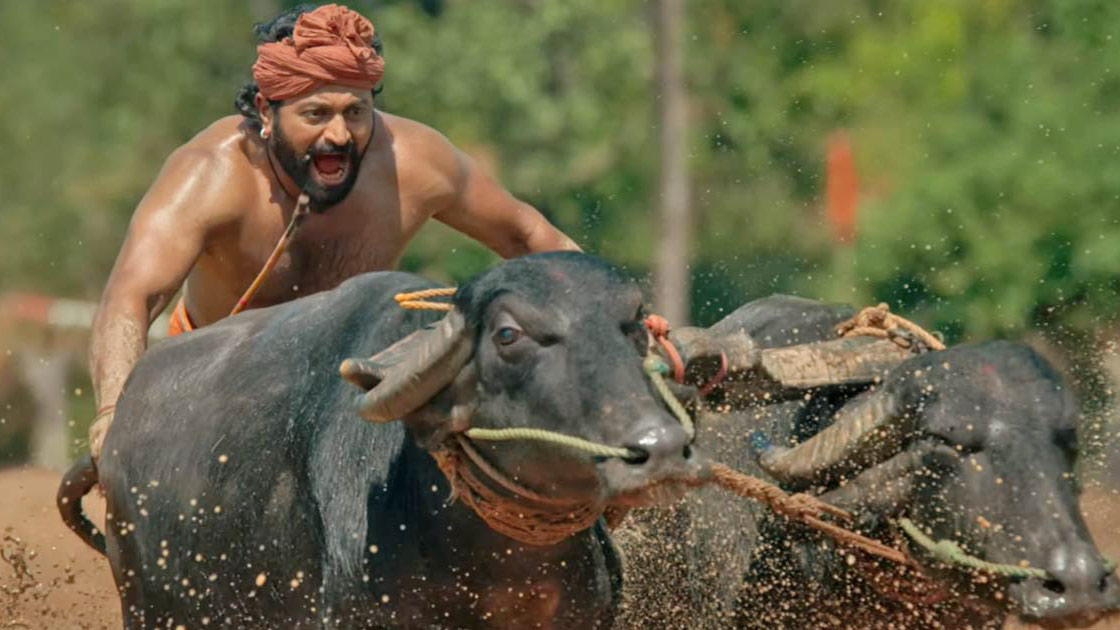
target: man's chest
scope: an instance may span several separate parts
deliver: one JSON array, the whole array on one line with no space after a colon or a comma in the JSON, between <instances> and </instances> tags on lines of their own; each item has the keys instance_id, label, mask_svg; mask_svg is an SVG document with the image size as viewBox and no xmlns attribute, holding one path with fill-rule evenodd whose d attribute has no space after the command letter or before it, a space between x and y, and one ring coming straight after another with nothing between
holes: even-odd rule
<instances>
[{"instance_id":1,"label":"man's chest","mask_svg":"<svg viewBox=\"0 0 1120 630\"><path fill-rule=\"evenodd\" d=\"M407 243L423 223L423 214L413 208L402 208L398 201L375 197L367 199L356 199L351 203L309 216L299 228L288 246L281 254L253 303L257 306L281 302L334 287L349 278L362 273L394 268ZM246 287L264 266L284 231L288 217L275 209L270 215L245 224L238 236L238 262L231 271L238 277L236 284Z\"/></svg>"}]
</instances>

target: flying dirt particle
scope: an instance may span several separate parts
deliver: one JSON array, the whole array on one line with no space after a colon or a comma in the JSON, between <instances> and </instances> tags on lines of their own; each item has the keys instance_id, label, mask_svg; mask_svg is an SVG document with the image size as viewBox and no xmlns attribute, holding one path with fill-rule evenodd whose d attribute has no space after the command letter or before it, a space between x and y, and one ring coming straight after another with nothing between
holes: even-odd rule
<instances>
[{"instance_id":1,"label":"flying dirt particle","mask_svg":"<svg viewBox=\"0 0 1120 630\"><path fill-rule=\"evenodd\" d=\"M391 597L387 594L383 594L381 597L381 602L385 604L389 603Z\"/></svg>"},{"instance_id":2,"label":"flying dirt particle","mask_svg":"<svg viewBox=\"0 0 1120 630\"><path fill-rule=\"evenodd\" d=\"M294 590L299 587L301 583L299 579L293 578L290 582L290 587L293 591Z\"/></svg>"},{"instance_id":3,"label":"flying dirt particle","mask_svg":"<svg viewBox=\"0 0 1120 630\"><path fill-rule=\"evenodd\" d=\"M986 519L982 516L978 515L976 518L977 522L982 528L987 529L991 528L992 524Z\"/></svg>"},{"instance_id":4,"label":"flying dirt particle","mask_svg":"<svg viewBox=\"0 0 1120 630\"><path fill-rule=\"evenodd\" d=\"M255 578L255 583L258 588L263 587L267 580L266 573L262 572Z\"/></svg>"},{"instance_id":5,"label":"flying dirt particle","mask_svg":"<svg viewBox=\"0 0 1120 630\"><path fill-rule=\"evenodd\" d=\"M369 546L369 550L371 554L377 554L379 550L378 545L374 544Z\"/></svg>"},{"instance_id":6,"label":"flying dirt particle","mask_svg":"<svg viewBox=\"0 0 1120 630\"><path fill-rule=\"evenodd\" d=\"M229 457L225 454L220 454L217 459L219 463L223 464L227 463Z\"/></svg>"}]
</instances>

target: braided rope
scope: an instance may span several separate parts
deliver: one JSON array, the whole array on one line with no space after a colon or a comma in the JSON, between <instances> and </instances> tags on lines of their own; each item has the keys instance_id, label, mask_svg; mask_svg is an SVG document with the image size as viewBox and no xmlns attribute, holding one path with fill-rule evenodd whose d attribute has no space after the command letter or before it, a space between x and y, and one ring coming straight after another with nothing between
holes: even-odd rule
<instances>
[{"instance_id":1,"label":"braided rope","mask_svg":"<svg viewBox=\"0 0 1120 630\"><path fill-rule=\"evenodd\" d=\"M474 471L464 460L460 442L449 441L441 449L430 453L452 488L451 500L459 499L474 512L493 530L520 542L531 545L551 545L561 542L576 533L590 528L603 513L603 507L591 502L575 502L565 505L550 503L536 506L524 496L516 500L503 495L477 476Z\"/></svg>"},{"instance_id":2,"label":"braided rope","mask_svg":"<svg viewBox=\"0 0 1120 630\"><path fill-rule=\"evenodd\" d=\"M409 310L423 310L450 311L452 307L450 303L426 301L426 298L437 297L449 297L454 295L457 289L453 287L447 288L435 288L409 292L399 293L394 295L394 299L401 308Z\"/></svg>"},{"instance_id":3,"label":"braided rope","mask_svg":"<svg viewBox=\"0 0 1120 630\"><path fill-rule=\"evenodd\" d=\"M446 297L453 296L458 289L454 287L448 287L446 288L434 288L396 294L394 298L398 303L409 301L434 297Z\"/></svg>"},{"instance_id":4,"label":"braided rope","mask_svg":"<svg viewBox=\"0 0 1120 630\"><path fill-rule=\"evenodd\" d=\"M449 303L428 302L428 301L417 300L415 301L404 301L399 303L400 307L407 310L420 310L443 311L450 311L453 306Z\"/></svg>"},{"instance_id":5,"label":"braided rope","mask_svg":"<svg viewBox=\"0 0 1120 630\"><path fill-rule=\"evenodd\" d=\"M859 549L867 553L884 558L901 565L912 565L913 561L902 552L883 543L824 520L820 516L827 515L850 521L851 514L807 494L788 494L775 485L763 480L734 470L724 464L714 463L712 467L713 477L709 481L741 497L759 501L776 513L801 522L833 538L837 543Z\"/></svg>"},{"instance_id":6,"label":"braided rope","mask_svg":"<svg viewBox=\"0 0 1120 630\"><path fill-rule=\"evenodd\" d=\"M695 437L695 428L694 423L687 411L669 388L662 375L669 373L669 367L655 355L649 355L643 361L643 368L665 402L681 424L690 442Z\"/></svg>"},{"instance_id":7,"label":"braided rope","mask_svg":"<svg viewBox=\"0 0 1120 630\"><path fill-rule=\"evenodd\" d=\"M945 344L935 336L913 322L890 312L888 303L881 303L876 306L865 308L851 318L836 326L836 332L840 337L855 336L872 336L885 339L891 339L897 343L901 340L895 336L895 331L901 330L911 334L931 350L940 351L946 348Z\"/></svg>"},{"instance_id":8,"label":"braided rope","mask_svg":"<svg viewBox=\"0 0 1120 630\"><path fill-rule=\"evenodd\" d=\"M908 536L937 559L947 564L962 566L974 569L1008 577L1026 577L1044 579L1051 577L1049 573L1043 569L1008 564L992 563L970 555L964 552L956 542L945 539L935 542L910 520L903 517L898 519L898 523Z\"/></svg>"},{"instance_id":9,"label":"braided rope","mask_svg":"<svg viewBox=\"0 0 1120 630\"><path fill-rule=\"evenodd\" d=\"M579 450L594 456L607 457L617 457L623 459L632 459L638 454L630 449L622 447L615 447L556 432L540 429L525 427L498 429L476 428L467 429L465 435L473 440L494 441L529 440L551 443Z\"/></svg>"}]
</instances>

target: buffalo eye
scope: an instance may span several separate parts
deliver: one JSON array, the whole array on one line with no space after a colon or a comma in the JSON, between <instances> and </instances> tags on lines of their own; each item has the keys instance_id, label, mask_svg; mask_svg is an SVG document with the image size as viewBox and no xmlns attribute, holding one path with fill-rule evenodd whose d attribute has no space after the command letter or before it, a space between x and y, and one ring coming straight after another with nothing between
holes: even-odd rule
<instances>
[{"instance_id":1,"label":"buffalo eye","mask_svg":"<svg viewBox=\"0 0 1120 630\"><path fill-rule=\"evenodd\" d=\"M522 334L522 331L516 328L507 326L501 328L496 332L494 337L496 342L500 345L507 346L512 344L521 338Z\"/></svg>"}]
</instances>

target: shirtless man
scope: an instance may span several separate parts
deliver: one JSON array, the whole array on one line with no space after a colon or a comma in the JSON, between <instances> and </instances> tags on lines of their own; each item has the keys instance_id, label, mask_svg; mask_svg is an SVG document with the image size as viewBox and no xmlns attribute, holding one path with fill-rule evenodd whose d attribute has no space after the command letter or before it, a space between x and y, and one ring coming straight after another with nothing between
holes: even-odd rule
<instances>
[{"instance_id":1,"label":"shirtless man","mask_svg":"<svg viewBox=\"0 0 1120 630\"><path fill-rule=\"evenodd\" d=\"M364 272L394 268L406 244L426 221L433 217L474 238L506 258L533 252L579 248L530 206L515 199L439 133L419 123L374 110L373 95L385 67L372 24L344 6L328 5L307 13L296 8L255 29L260 42L253 80L236 99L241 115L220 119L172 154L136 210L95 316L90 355L98 414L89 436L95 462L125 379L146 347L147 329L181 286L184 296L172 315L172 334L204 326L226 317L264 264L289 221L301 191L310 195L312 212L249 306L264 307L335 287L345 279Z\"/></svg>"}]
</instances>

